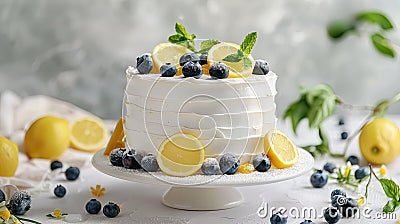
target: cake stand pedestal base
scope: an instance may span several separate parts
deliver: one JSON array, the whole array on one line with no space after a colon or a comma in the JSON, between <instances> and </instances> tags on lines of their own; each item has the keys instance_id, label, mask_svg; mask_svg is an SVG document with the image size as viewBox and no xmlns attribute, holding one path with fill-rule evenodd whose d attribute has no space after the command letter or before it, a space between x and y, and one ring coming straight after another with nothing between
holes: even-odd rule
<instances>
[{"instance_id":1,"label":"cake stand pedestal base","mask_svg":"<svg viewBox=\"0 0 400 224\"><path fill-rule=\"evenodd\" d=\"M163 196L162 203L167 206L173 208L185 210L199 211L212 210L219 210L226 209L238 206L243 202L243 198L241 193L237 189L233 187L192 187L172 186Z\"/></svg>"}]
</instances>

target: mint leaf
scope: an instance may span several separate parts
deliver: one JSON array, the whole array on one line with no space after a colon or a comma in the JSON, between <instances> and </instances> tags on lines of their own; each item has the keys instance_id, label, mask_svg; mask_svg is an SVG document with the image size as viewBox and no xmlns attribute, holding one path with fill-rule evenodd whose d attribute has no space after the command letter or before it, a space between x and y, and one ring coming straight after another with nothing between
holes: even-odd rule
<instances>
[{"instance_id":1,"label":"mint leaf","mask_svg":"<svg viewBox=\"0 0 400 224\"><path fill-rule=\"evenodd\" d=\"M177 22L176 22L175 26L175 30L177 34L181 34L183 36L187 39L190 39L190 37L186 30L186 29L181 23Z\"/></svg>"},{"instance_id":2,"label":"mint leaf","mask_svg":"<svg viewBox=\"0 0 400 224\"><path fill-rule=\"evenodd\" d=\"M356 15L356 20L359 21L364 21L366 22L378 24L382 29L387 30L393 29L393 26L390 20L383 14L378 12L374 12L373 11L369 12L363 12Z\"/></svg>"},{"instance_id":3,"label":"mint leaf","mask_svg":"<svg viewBox=\"0 0 400 224\"><path fill-rule=\"evenodd\" d=\"M307 103L304 99L304 97L303 97L297 101L290 104L284 113L284 114L283 118L286 119L286 118L290 118L292 126L293 132L296 134L297 127L301 120L307 117L307 113L309 109L309 107Z\"/></svg>"},{"instance_id":4,"label":"mint leaf","mask_svg":"<svg viewBox=\"0 0 400 224\"><path fill-rule=\"evenodd\" d=\"M328 35L333 39L338 39L342 37L349 32L355 30L355 24L351 21L335 21L328 26L327 31Z\"/></svg>"},{"instance_id":5,"label":"mint leaf","mask_svg":"<svg viewBox=\"0 0 400 224\"><path fill-rule=\"evenodd\" d=\"M242 56L241 58L237 53L232 53L234 54L227 55L223 60L223 61L230 62L238 62L242 60Z\"/></svg>"},{"instance_id":6,"label":"mint leaf","mask_svg":"<svg viewBox=\"0 0 400 224\"><path fill-rule=\"evenodd\" d=\"M220 43L220 41L216 40L204 40L206 41L202 41L200 47L200 53L204 53L209 51L209 49L215 45Z\"/></svg>"},{"instance_id":7,"label":"mint leaf","mask_svg":"<svg viewBox=\"0 0 400 224\"><path fill-rule=\"evenodd\" d=\"M245 55L249 55L255 43L257 38L257 33L255 32L253 32L247 35L246 36L244 40L240 46L240 50L244 52Z\"/></svg>"},{"instance_id":8,"label":"mint leaf","mask_svg":"<svg viewBox=\"0 0 400 224\"><path fill-rule=\"evenodd\" d=\"M385 204L385 205L383 209L383 212L387 214L390 213L394 212L399 206L400 204L399 202L393 199L389 201Z\"/></svg>"},{"instance_id":9,"label":"mint leaf","mask_svg":"<svg viewBox=\"0 0 400 224\"><path fill-rule=\"evenodd\" d=\"M374 46L380 53L386 56L393 58L395 57L395 52L389 41L382 35L379 33L375 33L371 35L371 39Z\"/></svg>"},{"instance_id":10,"label":"mint leaf","mask_svg":"<svg viewBox=\"0 0 400 224\"><path fill-rule=\"evenodd\" d=\"M186 40L186 38L180 34L175 34L170 36L169 35L168 41L172 43L178 43L182 42Z\"/></svg>"},{"instance_id":11,"label":"mint leaf","mask_svg":"<svg viewBox=\"0 0 400 224\"><path fill-rule=\"evenodd\" d=\"M252 63L250 59L247 57L246 57L242 59L243 61L243 65L244 69L251 68L252 67Z\"/></svg>"},{"instance_id":12,"label":"mint leaf","mask_svg":"<svg viewBox=\"0 0 400 224\"><path fill-rule=\"evenodd\" d=\"M384 178L380 178L379 181L380 182L383 189L387 197L388 197L397 201L400 201L400 188L393 180Z\"/></svg>"},{"instance_id":13,"label":"mint leaf","mask_svg":"<svg viewBox=\"0 0 400 224\"><path fill-rule=\"evenodd\" d=\"M321 97L317 98L310 106L310 109L307 114L307 118L309 119L309 124L310 128L316 128L321 125L324 120L333 114L335 108L336 102L336 96L334 95L327 95L329 96Z\"/></svg>"}]
</instances>

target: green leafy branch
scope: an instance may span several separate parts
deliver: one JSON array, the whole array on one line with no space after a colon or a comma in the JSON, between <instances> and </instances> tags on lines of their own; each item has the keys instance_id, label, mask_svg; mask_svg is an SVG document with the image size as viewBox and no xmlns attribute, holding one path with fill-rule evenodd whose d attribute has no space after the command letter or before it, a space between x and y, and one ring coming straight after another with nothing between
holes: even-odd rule
<instances>
[{"instance_id":1,"label":"green leafy branch","mask_svg":"<svg viewBox=\"0 0 400 224\"><path fill-rule=\"evenodd\" d=\"M223 61L230 62L238 62L242 61L244 69L245 68L250 68L252 65L251 60L247 57L249 56L251 51L255 44L257 38L257 34L256 32L252 32L246 36L244 40L241 44L239 50L238 48L237 52L226 56L223 60Z\"/></svg>"},{"instance_id":2,"label":"green leafy branch","mask_svg":"<svg viewBox=\"0 0 400 224\"><path fill-rule=\"evenodd\" d=\"M375 118L384 116L386 113L388 108L394 103L400 101L400 93L389 99L381 101L375 106L371 107L367 106L355 106L345 103L340 97L336 95L331 87L325 84L321 84L311 88L300 87L300 98L296 101L290 104L284 113L283 118L286 119L290 118L292 127L294 133L297 134L298 125L303 120L308 120L309 128L312 129L318 129L320 143L315 145L309 145L303 146L301 147L308 151L314 156L329 154L335 157L344 157L346 154L349 146L351 142L368 122ZM352 109L370 110L371 111L368 117L364 121L362 126L353 133L350 136L347 140L343 153L337 154L332 153L329 146L329 140L322 127L325 120L331 116L332 116L337 106L341 106Z\"/></svg>"},{"instance_id":3,"label":"green leafy branch","mask_svg":"<svg viewBox=\"0 0 400 224\"><path fill-rule=\"evenodd\" d=\"M373 11L365 11L357 14L351 18L346 20L341 20L335 21L328 26L327 31L328 35L334 40L338 40L342 38L347 34L358 34L362 32L360 28L362 24L367 23L378 25L380 31L369 33L372 43L376 50L385 56L393 58L397 55L392 44L385 36L386 32L393 29L394 27L392 23L387 16L382 13Z\"/></svg>"}]
</instances>

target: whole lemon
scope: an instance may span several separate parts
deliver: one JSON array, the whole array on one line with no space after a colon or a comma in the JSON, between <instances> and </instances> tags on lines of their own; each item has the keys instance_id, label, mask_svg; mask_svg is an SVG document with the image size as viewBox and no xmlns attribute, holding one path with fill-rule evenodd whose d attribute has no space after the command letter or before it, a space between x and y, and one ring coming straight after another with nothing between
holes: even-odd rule
<instances>
[{"instance_id":1,"label":"whole lemon","mask_svg":"<svg viewBox=\"0 0 400 224\"><path fill-rule=\"evenodd\" d=\"M0 135L0 176L9 176L7 177L14 176L14 175L18 166L18 147L16 143L7 139L8 138L2 137Z\"/></svg>"},{"instance_id":2,"label":"whole lemon","mask_svg":"<svg viewBox=\"0 0 400 224\"><path fill-rule=\"evenodd\" d=\"M25 135L24 143L26 154L31 158L40 158L52 160L57 159L65 150L69 145L70 133L69 122L62 118L51 116L45 116L38 119L30 126Z\"/></svg>"},{"instance_id":3,"label":"whole lemon","mask_svg":"<svg viewBox=\"0 0 400 224\"><path fill-rule=\"evenodd\" d=\"M363 127L359 137L359 142L360 150L364 158L369 162L373 164L386 164L391 162L397 157L400 152L400 131L397 125L392 121L386 118L377 118L372 121Z\"/></svg>"}]
</instances>

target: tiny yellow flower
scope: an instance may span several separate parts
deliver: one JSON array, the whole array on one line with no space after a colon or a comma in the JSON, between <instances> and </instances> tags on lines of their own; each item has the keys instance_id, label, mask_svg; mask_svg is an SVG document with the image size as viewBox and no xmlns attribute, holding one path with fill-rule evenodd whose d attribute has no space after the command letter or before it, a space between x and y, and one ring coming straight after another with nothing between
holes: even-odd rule
<instances>
[{"instance_id":1,"label":"tiny yellow flower","mask_svg":"<svg viewBox=\"0 0 400 224\"><path fill-rule=\"evenodd\" d=\"M357 201L358 207L362 206L366 204L366 200L365 196L361 196Z\"/></svg>"},{"instance_id":2,"label":"tiny yellow flower","mask_svg":"<svg viewBox=\"0 0 400 224\"><path fill-rule=\"evenodd\" d=\"M97 197L99 197L104 196L106 189L106 188L100 186L102 185L96 185L96 188L90 187L91 192L92 196Z\"/></svg>"},{"instance_id":3,"label":"tiny yellow flower","mask_svg":"<svg viewBox=\"0 0 400 224\"><path fill-rule=\"evenodd\" d=\"M380 176L385 176L387 173L387 169L385 165L382 165L379 170Z\"/></svg>"},{"instance_id":4,"label":"tiny yellow flower","mask_svg":"<svg viewBox=\"0 0 400 224\"><path fill-rule=\"evenodd\" d=\"M351 169L351 164L349 163L347 163L343 176L346 177L348 177L350 173Z\"/></svg>"},{"instance_id":5,"label":"tiny yellow flower","mask_svg":"<svg viewBox=\"0 0 400 224\"><path fill-rule=\"evenodd\" d=\"M11 216L10 212L7 208L3 208L2 210L1 208L0 215L0 220L4 222L5 221L9 220L9 219Z\"/></svg>"},{"instance_id":6,"label":"tiny yellow flower","mask_svg":"<svg viewBox=\"0 0 400 224\"><path fill-rule=\"evenodd\" d=\"M62 211L59 209L54 209L53 214L53 216L57 219L61 219L63 214L62 215Z\"/></svg>"}]
</instances>

